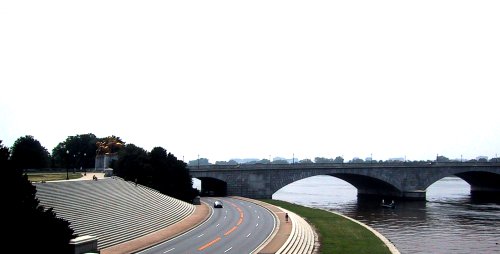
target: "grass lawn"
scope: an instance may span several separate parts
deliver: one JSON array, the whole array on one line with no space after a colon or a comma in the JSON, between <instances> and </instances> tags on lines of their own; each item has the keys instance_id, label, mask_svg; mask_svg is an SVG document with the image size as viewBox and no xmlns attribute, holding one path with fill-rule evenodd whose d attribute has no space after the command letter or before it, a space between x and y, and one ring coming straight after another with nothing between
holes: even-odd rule
<instances>
[{"instance_id":1,"label":"grass lawn","mask_svg":"<svg viewBox=\"0 0 500 254\"><path fill-rule=\"evenodd\" d=\"M66 176L66 172L49 172L51 173L46 172L42 172L38 173L28 173L28 177L29 181L34 182L47 181L62 180L66 180L67 174ZM82 177L82 174L78 172L79 173L75 173L69 172L69 177L70 179L74 179Z\"/></svg>"},{"instance_id":2,"label":"grass lawn","mask_svg":"<svg viewBox=\"0 0 500 254\"><path fill-rule=\"evenodd\" d=\"M329 254L333 253L352 254L368 253L372 254L381 253L391 253L386 245L377 237L371 232L362 226L338 215L323 210L305 207L278 200L271 200L267 199L262 201L275 205L294 212L304 218L316 228L321 246L320 253Z\"/></svg>"}]
</instances>

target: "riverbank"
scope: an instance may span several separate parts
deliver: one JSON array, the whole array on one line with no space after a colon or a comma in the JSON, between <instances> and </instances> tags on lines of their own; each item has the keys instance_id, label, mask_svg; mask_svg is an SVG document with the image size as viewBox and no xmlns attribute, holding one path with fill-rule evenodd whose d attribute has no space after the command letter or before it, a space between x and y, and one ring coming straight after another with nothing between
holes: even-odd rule
<instances>
[{"instance_id":1,"label":"riverbank","mask_svg":"<svg viewBox=\"0 0 500 254\"><path fill-rule=\"evenodd\" d=\"M394 246L389 246L394 249L392 252L388 245L380 237L363 225L341 215L320 209L306 207L278 200L273 200L267 199L262 201L284 208L298 214L304 218L315 227L319 235L320 247L320 253L340 253L344 254L355 253L378 253L382 254L399 253Z\"/></svg>"}]
</instances>

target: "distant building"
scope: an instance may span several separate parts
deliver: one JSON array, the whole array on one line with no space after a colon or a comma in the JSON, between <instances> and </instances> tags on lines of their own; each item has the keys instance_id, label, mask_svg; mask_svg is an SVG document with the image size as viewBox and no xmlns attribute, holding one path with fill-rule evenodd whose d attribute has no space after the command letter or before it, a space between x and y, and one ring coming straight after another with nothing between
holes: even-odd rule
<instances>
[{"instance_id":1,"label":"distant building","mask_svg":"<svg viewBox=\"0 0 500 254\"><path fill-rule=\"evenodd\" d=\"M405 158L401 157L396 157L398 158L389 158L388 161L393 162L405 162Z\"/></svg>"}]
</instances>

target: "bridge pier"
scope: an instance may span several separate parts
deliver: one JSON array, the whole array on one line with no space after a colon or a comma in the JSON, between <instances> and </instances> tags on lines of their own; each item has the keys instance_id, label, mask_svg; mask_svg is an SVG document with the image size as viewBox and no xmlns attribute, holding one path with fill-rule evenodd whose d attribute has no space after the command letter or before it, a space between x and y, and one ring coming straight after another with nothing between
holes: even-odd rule
<instances>
[{"instance_id":1,"label":"bridge pier","mask_svg":"<svg viewBox=\"0 0 500 254\"><path fill-rule=\"evenodd\" d=\"M424 201L426 200L426 191L424 190L416 190L414 191L404 191L402 197L402 199L407 200Z\"/></svg>"},{"instance_id":2,"label":"bridge pier","mask_svg":"<svg viewBox=\"0 0 500 254\"><path fill-rule=\"evenodd\" d=\"M392 191L386 191L370 189L358 189L358 195L357 193L358 198L365 199L378 199L391 198L400 200L417 201L425 201L426 199L426 191L417 190L413 191L396 192Z\"/></svg>"},{"instance_id":3,"label":"bridge pier","mask_svg":"<svg viewBox=\"0 0 500 254\"><path fill-rule=\"evenodd\" d=\"M477 199L482 200L480 199L488 200L492 200L496 201L500 200L500 189L496 188L492 188L476 186L471 186L471 191L470 191L472 199Z\"/></svg>"}]
</instances>

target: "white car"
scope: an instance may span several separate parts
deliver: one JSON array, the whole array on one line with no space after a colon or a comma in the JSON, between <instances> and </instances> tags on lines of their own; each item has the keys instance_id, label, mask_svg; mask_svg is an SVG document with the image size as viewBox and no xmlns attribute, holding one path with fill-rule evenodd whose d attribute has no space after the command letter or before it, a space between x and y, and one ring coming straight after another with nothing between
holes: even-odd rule
<instances>
[{"instance_id":1,"label":"white car","mask_svg":"<svg viewBox=\"0 0 500 254\"><path fill-rule=\"evenodd\" d=\"M218 200L214 202L214 208L223 208L223 205L221 201Z\"/></svg>"}]
</instances>

